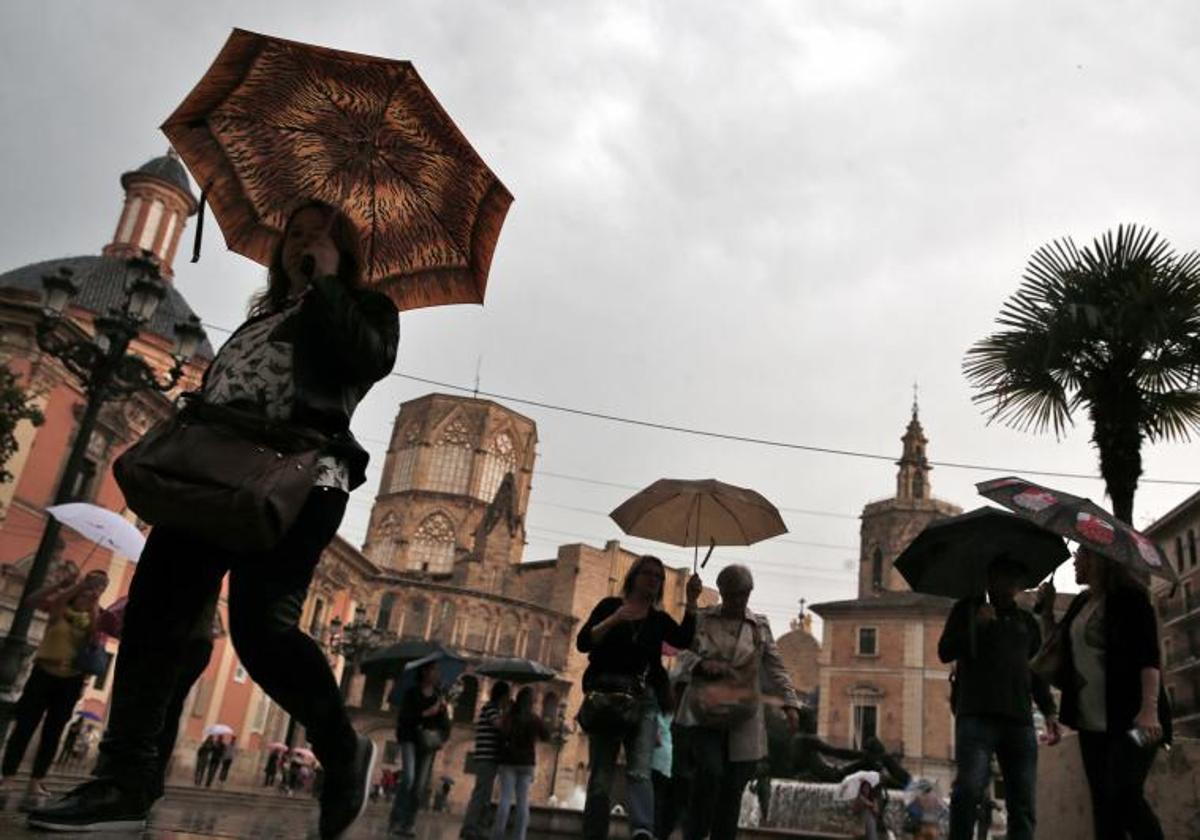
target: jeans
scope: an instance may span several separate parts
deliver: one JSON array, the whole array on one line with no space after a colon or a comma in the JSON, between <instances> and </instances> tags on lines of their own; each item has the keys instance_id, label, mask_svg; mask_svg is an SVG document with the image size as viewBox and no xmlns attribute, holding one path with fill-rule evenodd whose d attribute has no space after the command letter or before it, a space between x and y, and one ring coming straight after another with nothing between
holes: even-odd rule
<instances>
[{"instance_id":1,"label":"jeans","mask_svg":"<svg viewBox=\"0 0 1200 840\"><path fill-rule=\"evenodd\" d=\"M180 681L183 656L198 620L229 572L229 621L232 640L242 663L256 683L305 728L317 756L327 769L350 767L358 741L322 649L297 626L315 566L340 523L348 499L345 493L318 487L310 493L294 525L273 550L240 555L206 542L195 534L166 528L152 529L132 580L116 669L108 729L101 746L105 775L130 792L145 796L152 793L159 768L157 749L171 695Z\"/></svg>"},{"instance_id":2,"label":"jeans","mask_svg":"<svg viewBox=\"0 0 1200 840\"><path fill-rule=\"evenodd\" d=\"M15 707L14 714L15 722L5 748L0 776L9 777L17 772L38 723L42 723L41 735L32 770L32 778L39 779L45 777L56 755L60 738L83 691L84 676L61 677L50 674L35 663Z\"/></svg>"},{"instance_id":3,"label":"jeans","mask_svg":"<svg viewBox=\"0 0 1200 840\"><path fill-rule=\"evenodd\" d=\"M500 786L500 796L496 818L492 833L492 840L503 840L507 827L510 810L515 801L516 817L514 840L525 840L529 817L529 789L533 779L534 766L523 766L503 765L499 768Z\"/></svg>"},{"instance_id":4,"label":"jeans","mask_svg":"<svg viewBox=\"0 0 1200 840\"><path fill-rule=\"evenodd\" d=\"M949 840L972 840L980 803L984 798L989 781L991 755L996 755L1005 784L1008 840L1033 840L1035 825L1035 798L1037 747L1036 735L1032 724L1008 720L1003 718L965 715L956 719L955 741L957 774L952 786Z\"/></svg>"},{"instance_id":5,"label":"jeans","mask_svg":"<svg viewBox=\"0 0 1200 840\"><path fill-rule=\"evenodd\" d=\"M419 749L416 743L411 741L404 741L399 744L402 766L402 772L398 782L388 823L394 828L411 829L415 823L420 797L429 780L436 751L426 751Z\"/></svg>"},{"instance_id":6,"label":"jeans","mask_svg":"<svg viewBox=\"0 0 1200 840\"><path fill-rule=\"evenodd\" d=\"M608 836L612 788L615 778L618 754L623 746L625 753L626 793L630 832L641 830L654 833L654 795L650 767L657 726L657 704L651 692L645 692L639 722L624 733L595 733L588 736L590 766L583 825L583 836L588 840L605 840Z\"/></svg>"},{"instance_id":7,"label":"jeans","mask_svg":"<svg viewBox=\"0 0 1200 840\"><path fill-rule=\"evenodd\" d=\"M1135 840L1161 840L1164 836L1160 823L1144 796L1143 787L1157 750L1138 747L1127 735L1080 731L1079 736L1080 751L1091 795L1095 839L1100 840L1122 840L1127 836Z\"/></svg>"},{"instance_id":8,"label":"jeans","mask_svg":"<svg viewBox=\"0 0 1200 840\"><path fill-rule=\"evenodd\" d=\"M699 840L708 836L713 840L733 840L736 836L743 792L757 770L757 761L729 761L729 735L727 731L696 727L679 727L675 733L675 771L690 783L690 797L685 816L683 833L685 840Z\"/></svg>"},{"instance_id":9,"label":"jeans","mask_svg":"<svg viewBox=\"0 0 1200 840\"><path fill-rule=\"evenodd\" d=\"M464 814L461 836L470 840L478 840L490 834L487 827L487 813L490 806L494 785L498 770L497 762L476 760L474 764L475 778L474 788Z\"/></svg>"}]
</instances>

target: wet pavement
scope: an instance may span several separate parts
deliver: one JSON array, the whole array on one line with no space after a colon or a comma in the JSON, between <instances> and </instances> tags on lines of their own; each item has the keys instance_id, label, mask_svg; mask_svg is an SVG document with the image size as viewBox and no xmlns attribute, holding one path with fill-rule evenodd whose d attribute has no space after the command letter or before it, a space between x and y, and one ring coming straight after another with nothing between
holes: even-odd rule
<instances>
[{"instance_id":1,"label":"wet pavement","mask_svg":"<svg viewBox=\"0 0 1200 840\"><path fill-rule=\"evenodd\" d=\"M139 834L130 832L50 833L27 828L23 814L16 810L18 797L10 795L0 799L0 836L8 840L19 838L86 837L98 840L126 840L138 836L152 840L188 840L192 838L245 838L249 840L296 840L300 838L316 838L317 806L313 800L288 800L271 794L230 796L213 793L171 791L153 810L148 828ZM387 803L373 803L345 837L349 840L382 840L387 837ZM422 814L417 833L418 840L451 840L458 837L460 821L452 816Z\"/></svg>"}]
</instances>

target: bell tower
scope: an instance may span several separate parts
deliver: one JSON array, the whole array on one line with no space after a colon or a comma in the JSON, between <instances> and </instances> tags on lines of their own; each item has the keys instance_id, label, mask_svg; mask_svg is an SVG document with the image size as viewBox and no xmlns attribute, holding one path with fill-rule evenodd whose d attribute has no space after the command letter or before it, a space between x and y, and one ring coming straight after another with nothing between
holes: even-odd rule
<instances>
[{"instance_id":1,"label":"bell tower","mask_svg":"<svg viewBox=\"0 0 1200 840\"><path fill-rule=\"evenodd\" d=\"M914 384L914 397L912 407L911 419L901 440L903 445L901 458L898 462L897 485L896 499L904 500L924 500L932 498L929 475L932 468L926 456L926 446L928 442L919 419L919 407L916 384Z\"/></svg>"},{"instance_id":2,"label":"bell tower","mask_svg":"<svg viewBox=\"0 0 1200 840\"><path fill-rule=\"evenodd\" d=\"M197 211L198 201L191 191L188 175L176 152L169 148L167 153L121 176L121 184L125 191L125 200L113 240L103 248L102 255L124 259L140 255L144 251L149 251L158 259L163 278L169 282L173 276L173 262L178 244L188 217Z\"/></svg>"}]
</instances>

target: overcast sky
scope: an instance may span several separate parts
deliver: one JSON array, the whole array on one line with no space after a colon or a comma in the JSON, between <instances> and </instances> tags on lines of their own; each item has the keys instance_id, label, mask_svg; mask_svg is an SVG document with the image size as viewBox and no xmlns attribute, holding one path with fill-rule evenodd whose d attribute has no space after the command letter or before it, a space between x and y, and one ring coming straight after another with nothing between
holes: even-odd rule
<instances>
[{"instance_id":1,"label":"overcast sky","mask_svg":"<svg viewBox=\"0 0 1200 840\"><path fill-rule=\"evenodd\" d=\"M0 164L0 268L97 251L111 238L123 198L117 177L167 148L157 127L200 78L234 26L348 50L409 59L515 198L492 265L486 307L448 307L403 315L399 372L470 386L481 358L482 390L618 415L769 439L897 456L916 381L932 459L995 466L995 470L936 469L933 492L966 508L978 505L974 482L1024 468L1096 474L1085 418L1061 441L986 424L960 371L964 349L987 333L1033 249L1065 234L1084 241L1124 221L1148 224L1185 251L1200 247L1197 81L1200 77L1199 6L1188 2L758 2L254 2L9 2L0 10ZM713 477L754 487L785 509L790 535L749 550L720 550L713 565L746 558L758 577L753 602L782 632L802 596L811 603L854 596L861 506L894 492L893 463L800 452L643 429L512 404L537 422L540 439L525 558L549 558L559 543L619 538L606 514L631 491L659 477ZM264 271L224 249L213 226L200 264L177 264L177 285L206 322L233 327ZM374 454L369 484L354 494L342 534L361 544L389 430L399 404L430 389L393 376L371 391L353 425ZM1196 447L1157 445L1145 449L1146 478L1190 480L1200 475ZM1196 487L1144 484L1135 503L1139 526L1173 507ZM1045 482L1102 501L1100 480L1057 478ZM686 553L667 549L662 555L682 565Z\"/></svg>"}]
</instances>

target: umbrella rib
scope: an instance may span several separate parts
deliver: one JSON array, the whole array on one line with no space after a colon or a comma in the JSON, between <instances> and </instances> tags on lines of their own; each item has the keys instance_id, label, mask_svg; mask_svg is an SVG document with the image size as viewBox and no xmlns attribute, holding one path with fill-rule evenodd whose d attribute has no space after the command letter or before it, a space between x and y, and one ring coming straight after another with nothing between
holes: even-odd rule
<instances>
[{"instance_id":1,"label":"umbrella rib","mask_svg":"<svg viewBox=\"0 0 1200 840\"><path fill-rule=\"evenodd\" d=\"M714 495L709 498L727 512L742 535L743 540L746 545L750 544L749 538L744 527L738 518L730 508L718 497Z\"/></svg>"},{"instance_id":2,"label":"umbrella rib","mask_svg":"<svg viewBox=\"0 0 1200 840\"><path fill-rule=\"evenodd\" d=\"M411 193L426 209L430 216L434 218L443 231L450 235L450 229L427 199L417 190L412 180L388 159L383 150L379 149L375 158L383 161L396 175L402 181L408 186ZM454 241L452 237L448 237L452 243L453 250L465 264L470 265L470 257L462 251L458 242Z\"/></svg>"},{"instance_id":3,"label":"umbrella rib","mask_svg":"<svg viewBox=\"0 0 1200 840\"><path fill-rule=\"evenodd\" d=\"M348 136L333 131L319 130L309 127L286 125L272 122L265 119L241 115L219 114L218 116L221 120L245 124L251 127L265 127L284 132L309 134L318 137L335 137L342 140L349 140Z\"/></svg>"}]
</instances>

